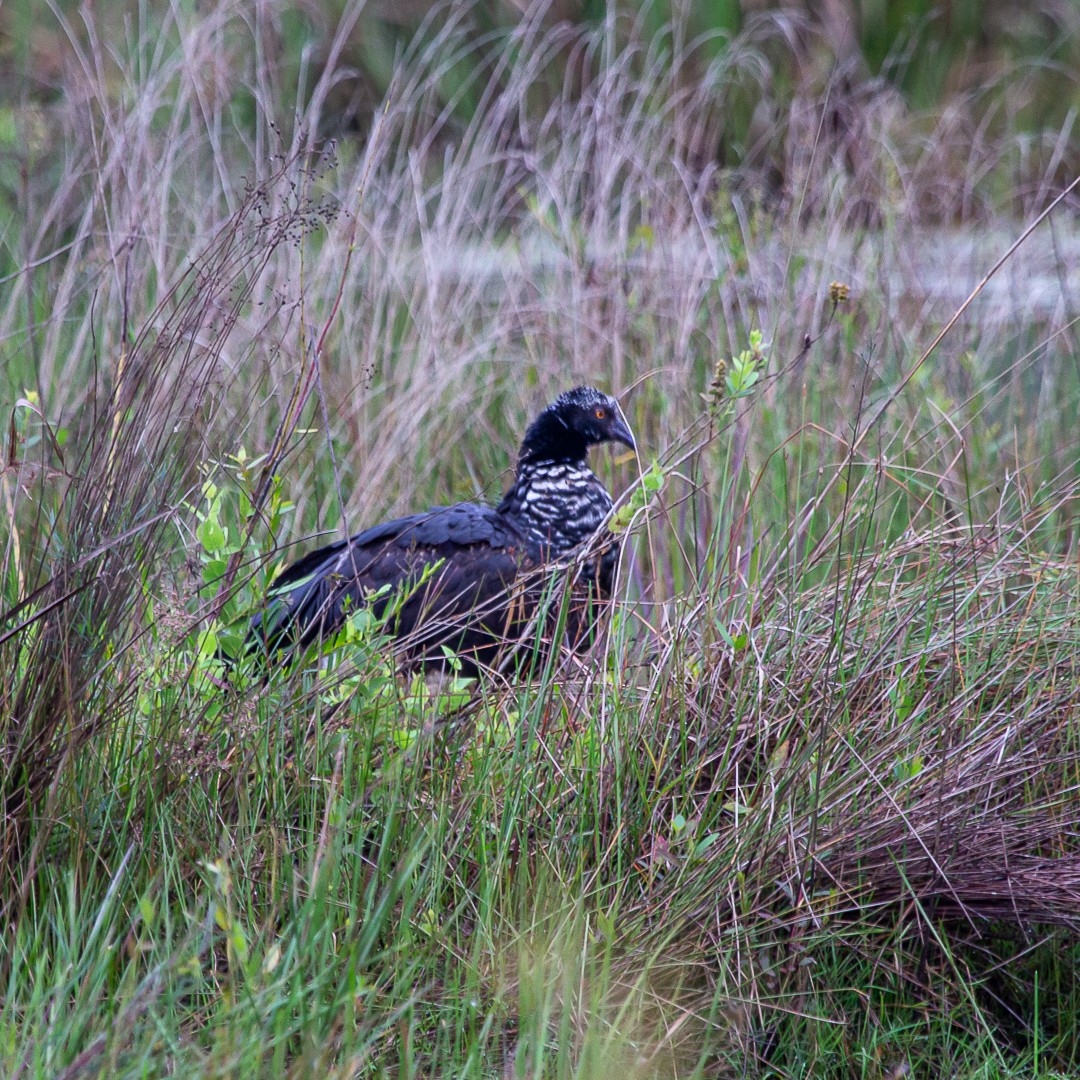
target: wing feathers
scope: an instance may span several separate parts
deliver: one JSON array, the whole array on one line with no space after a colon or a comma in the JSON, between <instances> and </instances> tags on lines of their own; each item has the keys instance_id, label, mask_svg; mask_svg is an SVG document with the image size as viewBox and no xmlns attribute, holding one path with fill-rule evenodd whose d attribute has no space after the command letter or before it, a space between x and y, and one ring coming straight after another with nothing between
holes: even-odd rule
<instances>
[{"instance_id":1,"label":"wing feathers","mask_svg":"<svg viewBox=\"0 0 1080 1080\"><path fill-rule=\"evenodd\" d=\"M550 575L532 573L546 561L547 550L520 531L506 515L493 508L464 503L386 522L307 554L284 571L272 585L268 610L252 619L247 649L270 652L306 645L340 630L348 613L366 605L380 618L392 602L399 605L386 629L397 639L400 655L432 665L444 663L443 645L458 656L467 675L495 662L509 641L531 634L538 606L553 584ZM598 604L606 601L611 579L590 562L582 573L566 621L566 635L572 649L587 647L593 639ZM547 618L551 631L559 621L557 598ZM531 638L523 643L531 652Z\"/></svg>"},{"instance_id":2,"label":"wing feathers","mask_svg":"<svg viewBox=\"0 0 1080 1080\"><path fill-rule=\"evenodd\" d=\"M303 645L341 629L347 612L370 602L375 615L381 616L396 593L401 606L390 629L397 636L410 635L420 623L440 621L446 625L446 644L454 649L455 626L468 633L471 615L479 606L490 606L511 584L522 562L528 562L528 541L493 509L473 504L459 504L383 523L309 553L278 575L271 589L268 610L253 618L248 644L271 651L298 643ZM390 585L373 603L369 599ZM425 570L434 569L425 581Z\"/></svg>"}]
</instances>

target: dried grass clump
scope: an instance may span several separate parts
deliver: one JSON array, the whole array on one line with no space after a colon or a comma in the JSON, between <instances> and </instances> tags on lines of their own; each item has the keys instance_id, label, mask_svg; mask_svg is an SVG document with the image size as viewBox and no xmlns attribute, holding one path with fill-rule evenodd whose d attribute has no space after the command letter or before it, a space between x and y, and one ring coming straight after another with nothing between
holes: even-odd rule
<instances>
[{"instance_id":1,"label":"dried grass clump","mask_svg":"<svg viewBox=\"0 0 1080 1080\"><path fill-rule=\"evenodd\" d=\"M1079 593L1075 565L1032 549L1022 536L991 550L952 530L939 530L838 561L834 580L802 592L794 605L777 591L749 628L747 646L734 654L723 644L695 654L693 625L669 631L695 687L684 701L680 683L660 683L642 702L642 740L655 758L658 746L670 747L670 759L655 785L696 791L688 802L660 803L653 816L657 835L665 833L664 815L677 811L716 832L702 864L664 873L654 903L686 909L701 931L719 940L751 911L817 927L915 910L930 918L962 919L977 930L1002 922L1024 929L1046 924L1079 932L1080 836L1080 683Z\"/></svg>"},{"instance_id":2,"label":"dried grass clump","mask_svg":"<svg viewBox=\"0 0 1080 1080\"><path fill-rule=\"evenodd\" d=\"M3 680L0 686L0 794L3 805L0 869L6 876L28 857L24 838L70 761L92 738L134 709L142 675L151 674L138 648L147 631L144 614L175 553L177 528L188 522L201 485L201 466L217 454L214 437L226 381L222 356L240 314L250 303L252 289L280 244L300 238L318 212L302 199L276 201L295 169L295 161L284 161L263 185L253 186L236 212L109 365L95 366L95 378L70 440L76 450L61 461L69 481L60 492L46 490L41 471L14 463L12 529L28 559L19 567L22 596L0 618ZM41 441L62 453L55 439Z\"/></svg>"},{"instance_id":3,"label":"dried grass clump","mask_svg":"<svg viewBox=\"0 0 1080 1080\"><path fill-rule=\"evenodd\" d=\"M113 987L141 985L140 953L101 947L100 926L175 950L152 984L166 1005L148 1021L142 1070L168 1041L172 1072L219 1055L222 1075L313 1044L327 1068L360 1068L414 1036L459 1055L532 1015L538 1075L548 1035L565 1020L567 1057L586 1054L600 1024L626 1071L681 1070L714 1028L759 1057L762 1015L795 1015L814 993L841 993L842 966L814 983L827 954L847 951L864 981L886 967L922 993L934 943L976 940L997 965L990 935L1080 932L1076 401L1069 233L1021 249L969 304L964 299L1019 229L1005 214L974 236L923 230L927 221L982 219L1001 210L995 185L1018 140L973 124L969 100L938 117L913 117L894 90L843 65L831 82L805 53L798 84L821 93L756 111L761 161L723 170L712 155L732 101L768 93L778 51L798 53L799 21L787 13L752 19L713 63L631 19L576 30L544 21L542 5L492 39L467 33L468 4L449 5L402 55L368 134L317 153L359 4L348 4L319 73L287 85L264 10L222 1L160 28L137 25L131 55L70 33L73 93L49 106L54 201L26 235L0 313L0 395L15 405L0 482L12 528L0 550L7 609L0 614L0 912L38 945L0 960L61 968L37 1004L14 997L34 1028L23 1061L52 1038L55 1001L79 1001L86 1032L108 1015L136 1046L144 997L111 1012ZM215 618L253 565L280 558L284 544L435 503L496 495L535 403L580 380L622 390L641 447L661 457L666 486L637 519L608 642L584 660L557 658L531 681L493 679L467 703L442 708L376 663L386 694L368 694L367 657L245 685L207 676L194 631ZM251 508L223 573L196 542L197 504L208 472ZM1067 146L1025 158L1019 207L1048 205ZM53 905L69 886L61 836L73 852L71 881L104 901L67 935ZM745 399L723 398L724 373L759 328L760 380ZM564 933L527 926L538 880ZM517 968L484 967L484 951L523 941ZM271 524L265 509L277 475L294 511ZM600 458L611 489L626 491L637 467ZM496 999L485 1015L456 1010L479 981ZM463 113L446 93L466 69L476 106ZM552 58L566 60L566 84L550 86ZM925 350L955 313L942 353ZM82 980L84 951L101 980Z\"/></svg>"}]
</instances>

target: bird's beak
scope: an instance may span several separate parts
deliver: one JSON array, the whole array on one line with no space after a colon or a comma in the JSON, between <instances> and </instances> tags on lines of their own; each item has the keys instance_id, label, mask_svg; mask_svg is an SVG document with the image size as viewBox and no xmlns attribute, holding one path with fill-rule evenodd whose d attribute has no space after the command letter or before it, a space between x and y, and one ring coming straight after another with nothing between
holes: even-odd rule
<instances>
[{"instance_id":1,"label":"bird's beak","mask_svg":"<svg viewBox=\"0 0 1080 1080\"><path fill-rule=\"evenodd\" d=\"M610 439L621 442L627 446L636 454L637 452L636 442L621 408L619 408L617 414L613 419L609 435Z\"/></svg>"}]
</instances>

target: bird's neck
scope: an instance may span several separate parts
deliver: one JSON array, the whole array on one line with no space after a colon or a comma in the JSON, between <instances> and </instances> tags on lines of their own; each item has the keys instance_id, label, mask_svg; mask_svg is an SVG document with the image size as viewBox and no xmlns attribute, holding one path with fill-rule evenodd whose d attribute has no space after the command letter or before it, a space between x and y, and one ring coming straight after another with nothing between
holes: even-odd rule
<instances>
[{"instance_id":1,"label":"bird's neck","mask_svg":"<svg viewBox=\"0 0 1080 1080\"><path fill-rule=\"evenodd\" d=\"M518 522L537 541L551 546L556 552L569 550L584 542L596 532L612 505L609 494L583 458L544 459L524 458L519 463L514 483L505 495L498 509Z\"/></svg>"},{"instance_id":2,"label":"bird's neck","mask_svg":"<svg viewBox=\"0 0 1080 1080\"><path fill-rule=\"evenodd\" d=\"M521 461L547 462L579 462L584 468L587 449L587 443L582 435L567 425L558 412L549 408L540 414L527 430L521 448Z\"/></svg>"}]
</instances>

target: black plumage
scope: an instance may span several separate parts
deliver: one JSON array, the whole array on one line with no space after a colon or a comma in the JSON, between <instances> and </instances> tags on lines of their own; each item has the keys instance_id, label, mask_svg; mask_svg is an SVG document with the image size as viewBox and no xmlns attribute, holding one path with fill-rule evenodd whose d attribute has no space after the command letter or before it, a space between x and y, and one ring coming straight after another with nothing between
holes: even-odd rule
<instances>
[{"instance_id":1,"label":"black plumage","mask_svg":"<svg viewBox=\"0 0 1080 1080\"><path fill-rule=\"evenodd\" d=\"M247 649L271 654L305 645L339 630L349 612L365 605L381 618L393 603L387 625L403 661L445 667L448 648L467 675L502 663L507 651L533 653L540 613L539 639L549 646L557 629L563 634L562 644L579 651L593 643L598 617L612 595L619 541L610 532L596 545L591 545L612 506L611 497L587 465L588 447L607 441L620 441L634 449L634 439L616 400L588 386L563 393L529 426L521 447L514 482L497 507L465 502L386 522L311 552L286 569L273 583L268 608L252 620ZM588 559L576 563L572 554L588 546ZM562 601L561 582L569 582L568 604Z\"/></svg>"}]
</instances>

